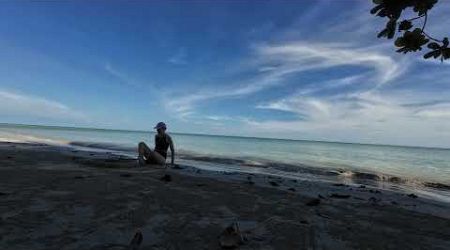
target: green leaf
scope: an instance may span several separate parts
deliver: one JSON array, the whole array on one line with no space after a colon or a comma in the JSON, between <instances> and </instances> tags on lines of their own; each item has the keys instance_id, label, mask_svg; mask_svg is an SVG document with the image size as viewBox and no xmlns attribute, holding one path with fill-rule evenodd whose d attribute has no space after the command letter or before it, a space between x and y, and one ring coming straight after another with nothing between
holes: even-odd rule
<instances>
[{"instance_id":1,"label":"green leaf","mask_svg":"<svg viewBox=\"0 0 450 250\"><path fill-rule=\"evenodd\" d=\"M397 38L394 44L395 44L395 46L399 47L403 47L405 44L403 37L398 37L400 38Z\"/></svg>"},{"instance_id":2,"label":"green leaf","mask_svg":"<svg viewBox=\"0 0 450 250\"><path fill-rule=\"evenodd\" d=\"M394 37L397 25L397 19L392 18L387 24L386 27L387 33L387 37L388 39L392 39Z\"/></svg>"},{"instance_id":3,"label":"green leaf","mask_svg":"<svg viewBox=\"0 0 450 250\"><path fill-rule=\"evenodd\" d=\"M433 6L439 1L437 0L416 0L418 1L414 1L414 11L418 13L419 16L422 15L426 14L429 10L433 8Z\"/></svg>"},{"instance_id":4,"label":"green leaf","mask_svg":"<svg viewBox=\"0 0 450 250\"><path fill-rule=\"evenodd\" d=\"M440 49L440 45L438 43L432 42L430 43L429 43L427 47L434 50Z\"/></svg>"},{"instance_id":5,"label":"green leaf","mask_svg":"<svg viewBox=\"0 0 450 250\"><path fill-rule=\"evenodd\" d=\"M432 57L436 58L440 56L441 54L442 53L438 50L439 51L433 51L429 52L424 55L424 59L428 59Z\"/></svg>"},{"instance_id":6,"label":"green leaf","mask_svg":"<svg viewBox=\"0 0 450 250\"><path fill-rule=\"evenodd\" d=\"M420 34L422 34L422 30L419 28L417 28L413 30L413 33Z\"/></svg>"},{"instance_id":7,"label":"green leaf","mask_svg":"<svg viewBox=\"0 0 450 250\"><path fill-rule=\"evenodd\" d=\"M377 36L379 38L386 36L387 32L387 30L385 29L381 31Z\"/></svg>"},{"instance_id":8,"label":"green leaf","mask_svg":"<svg viewBox=\"0 0 450 250\"><path fill-rule=\"evenodd\" d=\"M449 43L449 40L446 36L443 40L443 47L446 47L444 48L448 47Z\"/></svg>"},{"instance_id":9,"label":"green leaf","mask_svg":"<svg viewBox=\"0 0 450 250\"><path fill-rule=\"evenodd\" d=\"M411 29L413 26L411 21L405 20L401 22L399 26L399 31L405 31Z\"/></svg>"},{"instance_id":10,"label":"green leaf","mask_svg":"<svg viewBox=\"0 0 450 250\"><path fill-rule=\"evenodd\" d=\"M380 5L377 6L371 9L370 13L373 14L379 13L377 12L379 11L384 7Z\"/></svg>"},{"instance_id":11,"label":"green leaf","mask_svg":"<svg viewBox=\"0 0 450 250\"><path fill-rule=\"evenodd\" d=\"M445 48L447 49L442 50L442 57L445 61L446 60L450 58L450 48Z\"/></svg>"},{"instance_id":12,"label":"green leaf","mask_svg":"<svg viewBox=\"0 0 450 250\"><path fill-rule=\"evenodd\" d=\"M431 52L430 52L426 54L422 57L424 57L424 59L428 59L433 56L434 51L433 51Z\"/></svg>"},{"instance_id":13,"label":"green leaf","mask_svg":"<svg viewBox=\"0 0 450 250\"><path fill-rule=\"evenodd\" d=\"M400 49L399 49L395 52L401 53L405 53L406 54L407 53L407 49L406 48L402 48Z\"/></svg>"},{"instance_id":14,"label":"green leaf","mask_svg":"<svg viewBox=\"0 0 450 250\"><path fill-rule=\"evenodd\" d=\"M421 30L422 29L416 29L413 31L408 31L404 32L403 36L398 38L395 42L396 47L402 47L396 52L400 52L405 53L418 51L422 50L422 46L423 46L429 42L429 38L428 40L423 34Z\"/></svg>"}]
</instances>

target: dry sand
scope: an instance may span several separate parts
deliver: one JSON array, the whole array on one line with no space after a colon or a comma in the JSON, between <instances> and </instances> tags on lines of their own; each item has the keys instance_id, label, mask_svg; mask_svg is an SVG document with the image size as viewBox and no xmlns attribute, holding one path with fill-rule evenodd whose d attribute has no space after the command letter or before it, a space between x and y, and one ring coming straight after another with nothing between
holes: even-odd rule
<instances>
[{"instance_id":1,"label":"dry sand","mask_svg":"<svg viewBox=\"0 0 450 250\"><path fill-rule=\"evenodd\" d=\"M143 240L138 249L221 249L218 236L232 222L239 222L244 241L238 249L450 249L450 204L372 188L306 181L297 181L241 174L221 174L199 171L194 168L168 169L154 167L134 168L134 161L107 153L89 152L37 144L0 143L0 249L130 249L129 243L136 231L142 232ZM165 174L171 177L160 180Z\"/></svg>"}]
</instances>

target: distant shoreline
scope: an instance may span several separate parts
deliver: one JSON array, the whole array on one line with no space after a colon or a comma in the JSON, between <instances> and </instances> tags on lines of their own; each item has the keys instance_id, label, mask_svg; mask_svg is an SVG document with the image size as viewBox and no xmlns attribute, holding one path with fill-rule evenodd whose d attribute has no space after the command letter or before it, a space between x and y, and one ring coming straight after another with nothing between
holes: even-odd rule
<instances>
[{"instance_id":1,"label":"distant shoreline","mask_svg":"<svg viewBox=\"0 0 450 250\"><path fill-rule=\"evenodd\" d=\"M332 141L314 140L293 139L283 138L259 137L229 135L211 134L191 133L171 132L172 134L187 135L203 136L208 137L222 137L244 139L269 140L287 141L300 142L309 142L322 143L335 144L354 145L369 146L392 147L415 148L421 149L444 150L450 150L450 147L436 147L426 146L406 145L384 144L361 143L355 142ZM139 130L113 129L104 128L82 127L63 126L49 125L27 124L5 123L0 123L0 127L3 126L31 127L41 128L64 129L91 130L97 131L124 132L154 133L153 131Z\"/></svg>"}]
</instances>

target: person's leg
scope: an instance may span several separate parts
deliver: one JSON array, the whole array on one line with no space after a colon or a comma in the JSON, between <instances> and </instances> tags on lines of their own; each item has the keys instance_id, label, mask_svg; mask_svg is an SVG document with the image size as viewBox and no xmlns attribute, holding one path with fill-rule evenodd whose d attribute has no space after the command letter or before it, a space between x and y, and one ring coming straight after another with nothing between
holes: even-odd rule
<instances>
[{"instance_id":1,"label":"person's leg","mask_svg":"<svg viewBox=\"0 0 450 250\"><path fill-rule=\"evenodd\" d=\"M152 151L144 142L140 142L138 145L138 152L140 157L145 156L143 157L148 158L148 156Z\"/></svg>"},{"instance_id":2,"label":"person's leg","mask_svg":"<svg viewBox=\"0 0 450 250\"><path fill-rule=\"evenodd\" d=\"M164 165L166 160L162 155L155 151L151 151L149 155L149 158L146 159L152 163L159 165Z\"/></svg>"},{"instance_id":3,"label":"person's leg","mask_svg":"<svg viewBox=\"0 0 450 250\"><path fill-rule=\"evenodd\" d=\"M143 142L140 142L138 146L139 158L145 157L145 162L150 163L161 165L164 165L165 163L165 158L159 154L159 153L152 150Z\"/></svg>"}]
</instances>

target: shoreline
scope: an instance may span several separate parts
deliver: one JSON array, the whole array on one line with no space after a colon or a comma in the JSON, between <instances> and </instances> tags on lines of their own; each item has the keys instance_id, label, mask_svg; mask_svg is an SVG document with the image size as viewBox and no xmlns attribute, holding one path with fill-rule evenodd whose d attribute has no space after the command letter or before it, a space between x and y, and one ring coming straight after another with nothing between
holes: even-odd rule
<instances>
[{"instance_id":1,"label":"shoreline","mask_svg":"<svg viewBox=\"0 0 450 250\"><path fill-rule=\"evenodd\" d=\"M348 166L336 167L316 166L299 163L296 164L288 162L272 161L258 158L236 157L228 158L218 155L201 154L193 152L183 152L177 152L177 161L183 164L206 170L218 172L237 172L254 174L271 175L283 178L293 178L299 180L310 180L318 182L337 182L349 185L369 185L374 186L380 189L419 193L430 198L450 203L450 182L444 183L430 180L405 177L400 177L396 175L361 169L353 169ZM103 152L111 151L117 154L129 157L136 157L131 153L134 149L114 144L102 143L69 142L68 146L87 151L92 150Z\"/></svg>"},{"instance_id":2,"label":"shoreline","mask_svg":"<svg viewBox=\"0 0 450 250\"><path fill-rule=\"evenodd\" d=\"M198 170L203 170L210 173L213 178L220 178L226 175L244 175L249 174L281 179L292 179L298 181L305 181L315 183L342 184L345 186L370 186L380 190L408 194L412 193L421 194L423 197L441 202L450 203L450 184L424 180L412 179L405 177L399 177L395 175L361 169L355 170L351 170L351 168L338 168L315 166L284 162L268 161L263 159L235 158L226 158L221 156L207 155L190 152L178 152L176 162L181 163L184 168ZM127 159L134 161L135 157L134 149L123 147L117 144L99 143L70 142L66 144L48 144L44 141L34 142L10 142L0 141L0 145L14 143L14 144L33 145L49 147L58 152L75 152L80 153L85 152L84 156L90 157L95 154L120 157L118 159ZM134 162L130 165L134 168Z\"/></svg>"},{"instance_id":3,"label":"shoreline","mask_svg":"<svg viewBox=\"0 0 450 250\"><path fill-rule=\"evenodd\" d=\"M235 135L213 134L209 134L177 132L172 132L173 134L186 135L204 136L221 137L227 137L247 139L275 140L290 141L297 142L295 141L306 142L328 143L335 144L350 144L366 146L379 146L415 148L425 149L450 150L450 147L430 146L409 145L395 144L387 144L365 143L354 142L340 141L312 140L300 139L278 138L274 137L265 137L243 136ZM147 130L132 130L113 128L105 128L83 127L75 127L67 126L49 125L29 124L1 123L0 122L0 126L9 127L43 127L51 129L69 129L92 130L107 131L124 132L128 132L151 133Z\"/></svg>"},{"instance_id":4,"label":"shoreline","mask_svg":"<svg viewBox=\"0 0 450 250\"><path fill-rule=\"evenodd\" d=\"M282 175L287 173L282 172L310 174L311 178L327 178L331 175L337 175L349 182L363 182L367 179L391 184L393 186L408 186L412 190L421 189L426 192L443 196L442 198L450 201L450 195L446 195L446 191L450 191L450 170L446 164L450 161L448 151L428 149L396 148L373 147L368 145L359 145L350 146L346 144L330 146L325 146L321 144L298 144L294 142L286 144L277 144L277 141L260 143L259 141L239 141L235 138L207 138L188 136L181 136L178 141L177 158L194 162L195 166L226 166L221 169L239 167L244 168L248 166L279 170ZM108 135L107 130L102 132L85 130L81 131L59 128L62 130L52 130L48 128L33 127L29 132L26 128L14 128L10 130L0 131L0 141L12 140L16 142L45 143L57 146L68 146L89 151L108 151L126 155L136 158L136 142L147 140L148 134L121 134L120 130ZM235 147L242 147L242 152L235 152Z\"/></svg>"},{"instance_id":5,"label":"shoreline","mask_svg":"<svg viewBox=\"0 0 450 250\"><path fill-rule=\"evenodd\" d=\"M106 152L83 151L41 144L0 143L0 192L2 201L0 208L2 226L0 230L0 249L121 249L128 244L137 229L143 234L142 249L221 249L217 238L230 223L238 221L245 238L239 249L289 249L294 248L299 249L387 249L448 249L450 245L448 229L450 225L450 204L428 199L420 195L384 190L368 185L352 185L288 179L254 174L212 172L185 165L167 169L154 167L134 168L134 160ZM395 237L386 236L387 232L395 232Z\"/></svg>"}]
</instances>

